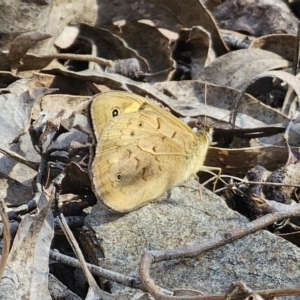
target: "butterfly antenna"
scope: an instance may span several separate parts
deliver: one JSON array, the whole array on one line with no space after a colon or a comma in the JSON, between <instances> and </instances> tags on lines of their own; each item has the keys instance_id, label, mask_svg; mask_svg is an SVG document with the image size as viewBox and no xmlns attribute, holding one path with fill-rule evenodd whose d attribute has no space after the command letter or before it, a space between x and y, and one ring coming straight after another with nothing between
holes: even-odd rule
<instances>
[{"instance_id":1,"label":"butterfly antenna","mask_svg":"<svg viewBox=\"0 0 300 300\"><path fill-rule=\"evenodd\" d=\"M207 102L207 82L205 82L204 98L204 113L205 111L204 120L204 124L205 128L207 124L207 112L206 114L207 108L206 106Z\"/></svg>"},{"instance_id":2,"label":"butterfly antenna","mask_svg":"<svg viewBox=\"0 0 300 300\"><path fill-rule=\"evenodd\" d=\"M213 127L220 122L232 114L232 110L231 112L224 116L223 118L219 119L211 125ZM248 105L252 103L255 103L254 99L253 101L251 101L247 103L245 103L238 107L241 108Z\"/></svg>"}]
</instances>

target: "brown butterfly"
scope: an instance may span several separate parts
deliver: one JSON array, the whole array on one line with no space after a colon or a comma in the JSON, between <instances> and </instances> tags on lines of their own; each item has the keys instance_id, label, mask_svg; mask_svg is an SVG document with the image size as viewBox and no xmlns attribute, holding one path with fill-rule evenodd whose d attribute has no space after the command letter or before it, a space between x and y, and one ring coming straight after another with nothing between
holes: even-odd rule
<instances>
[{"instance_id":1,"label":"brown butterfly","mask_svg":"<svg viewBox=\"0 0 300 300\"><path fill-rule=\"evenodd\" d=\"M95 138L95 151L93 159L90 165L90 172L94 191L98 199L111 209L120 212L125 212L133 210L147 203L156 199L167 190L194 175L202 168L210 140L210 133L206 132L195 133L191 128L174 116L142 97L131 93L118 91L111 91L94 96L91 102L90 112Z\"/></svg>"}]
</instances>

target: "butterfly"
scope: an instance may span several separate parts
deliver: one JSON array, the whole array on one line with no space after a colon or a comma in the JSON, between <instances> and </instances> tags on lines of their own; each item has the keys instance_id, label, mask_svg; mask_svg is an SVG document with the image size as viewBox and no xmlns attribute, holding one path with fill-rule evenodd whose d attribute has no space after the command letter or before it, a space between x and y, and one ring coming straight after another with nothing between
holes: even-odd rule
<instances>
[{"instance_id":1,"label":"butterfly","mask_svg":"<svg viewBox=\"0 0 300 300\"><path fill-rule=\"evenodd\" d=\"M199 171L203 166L210 140L211 133L206 131L195 133L191 128L174 116L143 97L128 92L116 91L112 91L96 95L91 99L90 114L94 134L95 146L94 155L90 164L90 174L93 190L98 199L102 201L105 205L115 211L126 212L136 209L150 202L155 200L170 188L182 182Z\"/></svg>"}]
</instances>

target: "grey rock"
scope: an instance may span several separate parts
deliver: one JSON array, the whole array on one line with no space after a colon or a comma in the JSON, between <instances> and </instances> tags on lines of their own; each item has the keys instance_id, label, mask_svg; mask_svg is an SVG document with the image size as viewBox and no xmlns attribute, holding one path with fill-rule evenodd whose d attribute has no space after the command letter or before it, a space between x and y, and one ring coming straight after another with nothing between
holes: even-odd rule
<instances>
[{"instance_id":1,"label":"grey rock","mask_svg":"<svg viewBox=\"0 0 300 300\"><path fill-rule=\"evenodd\" d=\"M86 219L86 225L85 240L89 241L87 247L92 247L93 256L100 259L102 267L130 276L138 276L138 271L141 254L146 250L152 250L171 249L197 243L247 223L247 219L230 209L223 200L207 190L203 188L201 200L198 186L194 180L190 180L183 185L175 187L161 197L160 201L149 204L135 211L123 215L111 212L99 203L93 208L92 212ZM206 252L192 259L175 260L158 263L152 266L151 276L160 287L170 290L179 289L191 289L200 290L206 294L224 293L233 281L241 280L252 290L286 287L295 287L299 285L300 268L300 251L297 247L281 238L261 229L255 233L217 249Z\"/></svg>"}]
</instances>

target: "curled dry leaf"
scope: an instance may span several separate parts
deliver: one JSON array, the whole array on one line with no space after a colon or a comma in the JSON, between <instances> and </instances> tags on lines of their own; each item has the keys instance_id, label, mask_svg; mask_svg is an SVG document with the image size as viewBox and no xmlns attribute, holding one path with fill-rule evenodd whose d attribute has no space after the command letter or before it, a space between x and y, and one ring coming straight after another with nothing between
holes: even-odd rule
<instances>
[{"instance_id":1,"label":"curled dry leaf","mask_svg":"<svg viewBox=\"0 0 300 300\"><path fill-rule=\"evenodd\" d=\"M33 99L24 93L20 98L14 93L10 93L8 94L3 94L0 96L1 100L0 102L1 110L0 116L1 122L0 121L1 135L1 146L9 148L9 146L13 141L15 139L25 132L29 125L30 119L30 115L34 99Z\"/></svg>"},{"instance_id":2,"label":"curled dry leaf","mask_svg":"<svg viewBox=\"0 0 300 300\"><path fill-rule=\"evenodd\" d=\"M235 100L235 107L236 107L240 104L239 102L241 98L244 94L245 92L252 84L260 79L269 77L272 78L276 78L287 83L290 87L292 87L294 91L298 98L299 100L300 94L300 80L296 77L286 72L282 71L267 71L259 74L255 76L250 80L244 84L243 88L241 90L239 95ZM297 99L294 100L298 101Z\"/></svg>"},{"instance_id":3,"label":"curled dry leaf","mask_svg":"<svg viewBox=\"0 0 300 300\"><path fill-rule=\"evenodd\" d=\"M246 215L250 220L254 220L272 212L272 208L268 203L269 199L274 203L283 211L291 205L291 206L295 205L299 197L299 188L300 184L299 180L300 164L298 163L279 168L272 172L261 165L257 165L248 171L245 179L249 184L240 185L236 193L235 197L232 198L233 202L237 205L236 210ZM300 224L299 216L290 220L289 224ZM281 231L278 224L276 226L276 231ZM282 224L281 228L284 228L286 224Z\"/></svg>"},{"instance_id":4,"label":"curled dry leaf","mask_svg":"<svg viewBox=\"0 0 300 300\"><path fill-rule=\"evenodd\" d=\"M8 50L11 42L15 39L18 34L22 34L30 32L39 29L42 31L46 30L46 21L49 17L51 11L51 7L50 3L43 4L38 2L32 3L22 3L21 5L16 1L12 1L9 3L5 2L1 3L1 10L2 14L1 19L2 19L1 26L1 31L3 34L2 38L0 42L0 48ZM23 18L19 18L20 14Z\"/></svg>"},{"instance_id":5,"label":"curled dry leaf","mask_svg":"<svg viewBox=\"0 0 300 300\"><path fill-rule=\"evenodd\" d=\"M169 47L169 39L164 36L161 32L154 27L142 23L136 22L127 22L123 25L116 26L112 25L106 28L113 34L117 36L123 40L125 45L130 48L135 50L138 55L143 58L146 62L149 68L148 73L153 74L154 73L161 72L152 79L152 76L149 76L148 81L162 81L167 78L168 72L160 73L163 71L170 70L173 64L173 62L170 57L171 57L171 51Z\"/></svg>"},{"instance_id":6,"label":"curled dry leaf","mask_svg":"<svg viewBox=\"0 0 300 300\"><path fill-rule=\"evenodd\" d=\"M63 75L67 76L70 78L75 78L79 80L87 81L91 81L95 84L104 85L110 89L117 90L129 90L133 92L142 96L147 96L157 101L162 102L168 106L175 100L165 95L149 84L137 82L116 74L102 73L90 71L89 70L80 72L80 73L76 72L61 70L57 69L49 71L49 73ZM178 115L182 115L180 111L178 111L174 107L174 112L178 114Z\"/></svg>"},{"instance_id":7,"label":"curled dry leaf","mask_svg":"<svg viewBox=\"0 0 300 300\"><path fill-rule=\"evenodd\" d=\"M21 61L23 57L31 47L35 45L38 42L47 39L51 37L51 35L47 33L39 31L34 31L32 32L27 32L20 35L15 38L11 43L9 49L8 57L7 58L12 68L17 68L22 65Z\"/></svg>"},{"instance_id":8,"label":"curled dry leaf","mask_svg":"<svg viewBox=\"0 0 300 300\"><path fill-rule=\"evenodd\" d=\"M182 116L198 117L199 116L207 116L211 118L216 122L220 120L224 121L228 121L235 99L240 93L238 90L231 88L203 82L196 80L188 80L190 81L168 82L162 82L154 84L154 87L160 91L170 95L167 102L162 97L161 102L169 106L175 112ZM237 120L236 126L243 128L253 128L276 124L282 124L288 121L287 117L274 109L262 103L253 97L247 94L243 94L243 98L238 112L239 116Z\"/></svg>"},{"instance_id":9,"label":"curled dry leaf","mask_svg":"<svg viewBox=\"0 0 300 300\"><path fill-rule=\"evenodd\" d=\"M197 78L199 73L203 68L211 63L215 58L216 54L212 46L211 38L209 33L204 29L200 26L190 29L184 29L179 32L179 37L176 43L173 56L180 66L180 61L182 61L186 64L191 64L190 69L190 76L192 79Z\"/></svg>"},{"instance_id":10,"label":"curled dry leaf","mask_svg":"<svg viewBox=\"0 0 300 300\"><path fill-rule=\"evenodd\" d=\"M1 36L0 47L1 50L8 50L11 43L18 35L28 33L34 31L47 32L53 37L36 44L30 51L36 54L50 54L56 52L54 45L54 42L59 35L68 24L73 23L84 23L94 25L96 21L97 16L96 2L92 0L82 2L77 0L67 5L63 2L52 3L52 1L38 1L22 2L20 5L19 1L14 0L7 3L5 2L1 3L1 19L0 30L2 34ZM28 60L24 59L22 69L37 69L37 62L40 68L44 67L52 60L48 60L32 57ZM0 64L1 68L7 68L8 65L4 58L0 57Z\"/></svg>"},{"instance_id":11,"label":"curled dry leaf","mask_svg":"<svg viewBox=\"0 0 300 300\"><path fill-rule=\"evenodd\" d=\"M239 0L233 1L229 0L225 0L211 11L216 19L220 28L228 29L236 31L246 32L250 35L258 36L276 33L286 33L295 34L298 22L297 18L293 14L285 1L277 0Z\"/></svg>"},{"instance_id":12,"label":"curled dry leaf","mask_svg":"<svg viewBox=\"0 0 300 300\"><path fill-rule=\"evenodd\" d=\"M264 71L286 67L291 64L278 55L271 52L259 49L243 49L241 50L233 51L218 58L208 66L202 70L197 79L211 83L229 87L240 88L247 82L251 80L254 76L259 74Z\"/></svg>"},{"instance_id":13,"label":"curled dry leaf","mask_svg":"<svg viewBox=\"0 0 300 300\"><path fill-rule=\"evenodd\" d=\"M81 24L78 38L84 38L89 37L89 39L96 48L97 57L101 57L115 61L119 59L129 59L127 58L138 59L140 67L144 72L149 72L149 67L144 57L140 56L135 50L135 49L127 45L124 39L118 35L114 34L107 29L103 28L97 28Z\"/></svg>"},{"instance_id":14,"label":"curled dry leaf","mask_svg":"<svg viewBox=\"0 0 300 300\"><path fill-rule=\"evenodd\" d=\"M68 123L70 117L73 121L72 122L72 128L70 125L70 130L59 135L59 136L53 143L53 147L57 148L58 149L67 149L69 146L71 142L76 141L82 144L86 144L88 138L88 134L86 133L90 132L90 128L86 117L81 114L75 114L75 116L73 111L70 116L67 113L65 118ZM70 110L69 112L65 112L70 114Z\"/></svg>"},{"instance_id":15,"label":"curled dry leaf","mask_svg":"<svg viewBox=\"0 0 300 300\"><path fill-rule=\"evenodd\" d=\"M260 49L269 51L274 53L282 57L282 58L291 62L293 62L295 49L296 37L295 35L287 34L272 34L270 35L262 36L257 38L253 40L249 46L249 49L255 49L259 48Z\"/></svg>"},{"instance_id":16,"label":"curled dry leaf","mask_svg":"<svg viewBox=\"0 0 300 300\"><path fill-rule=\"evenodd\" d=\"M105 0L101 2L101 8L99 11L97 27L105 27L113 22L122 21L122 20L131 21L148 20L152 21L157 28L164 28L176 32L180 29L185 27L190 28L193 26L201 26L211 34L212 40L218 56L227 52L226 46L221 38L215 23L209 12L204 7L200 1L196 0L188 0L183 2L179 0L168 1L154 0L139 2L132 0L125 2L121 0L111 1Z\"/></svg>"},{"instance_id":17,"label":"curled dry leaf","mask_svg":"<svg viewBox=\"0 0 300 300\"><path fill-rule=\"evenodd\" d=\"M51 142L52 147L58 149L67 149L71 141L77 141L83 144L87 141L87 132L89 128L86 117L81 114L75 114L74 111L65 111L61 110L58 114L54 113L49 113L43 112L41 116L32 126L31 130L32 142L40 151L40 147L42 147L44 153L47 150ZM74 127L78 127L84 129L81 131ZM55 140L52 140L54 135L56 135Z\"/></svg>"},{"instance_id":18,"label":"curled dry leaf","mask_svg":"<svg viewBox=\"0 0 300 300\"><path fill-rule=\"evenodd\" d=\"M55 46L56 46L61 49L65 49L69 47L73 44L77 37L79 33L79 25L69 25L65 27L62 32L59 36L55 41Z\"/></svg>"}]
</instances>

